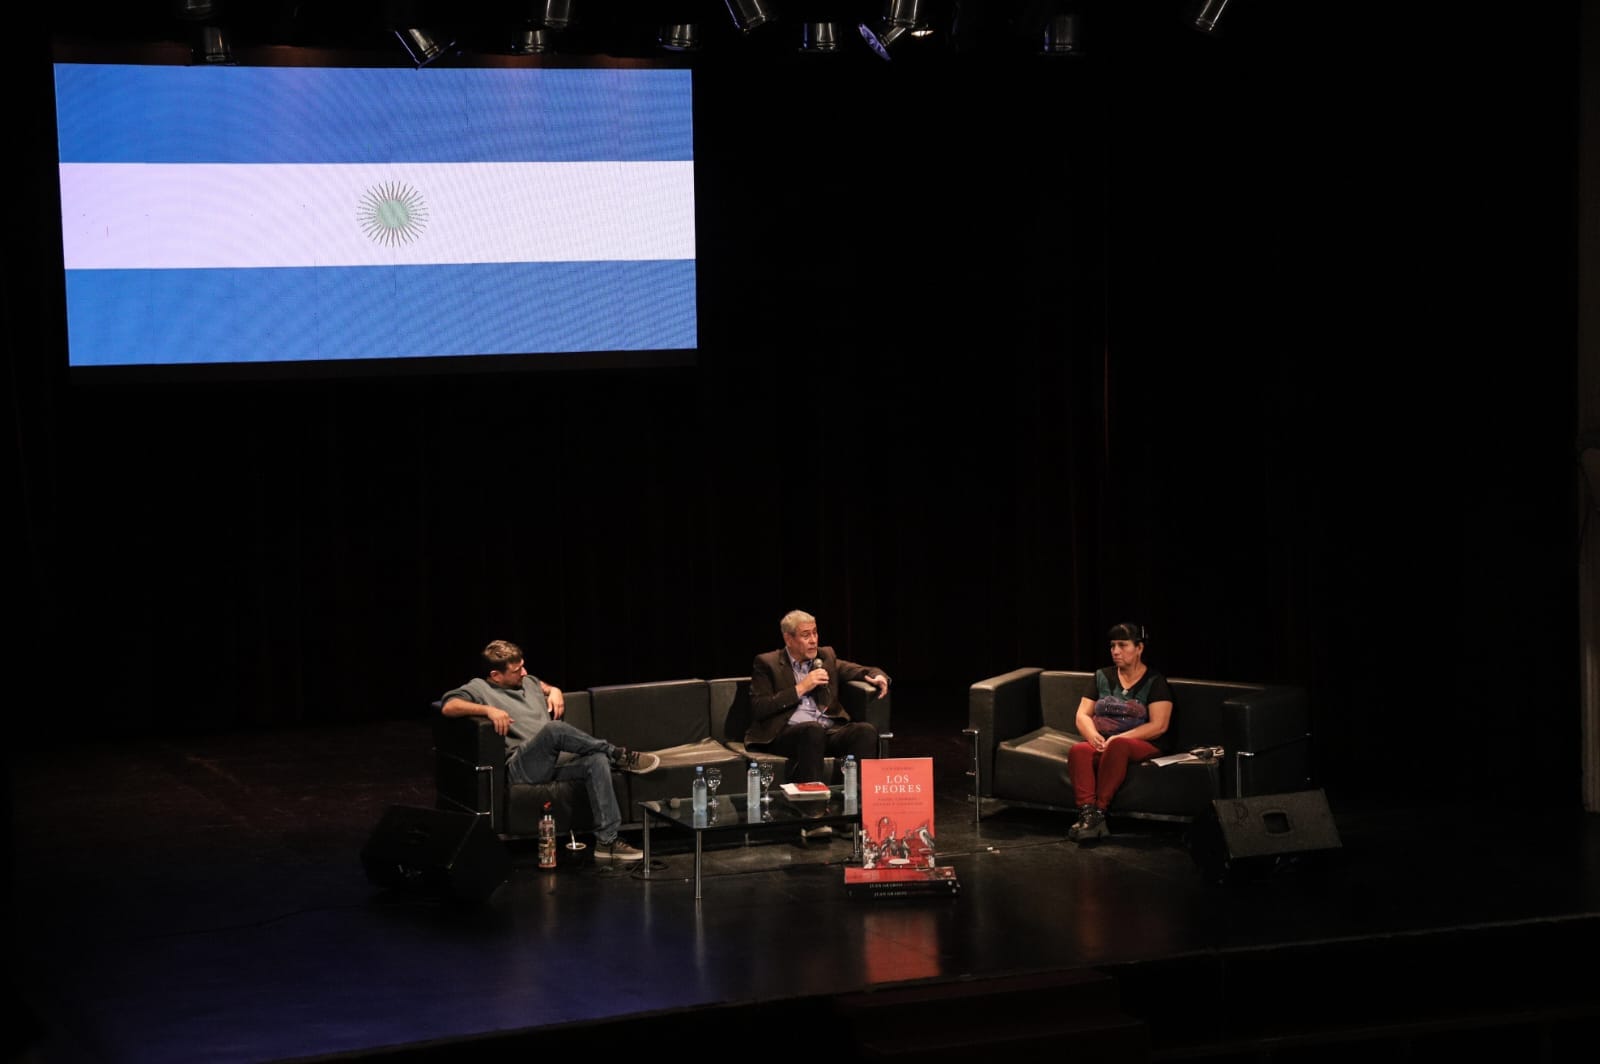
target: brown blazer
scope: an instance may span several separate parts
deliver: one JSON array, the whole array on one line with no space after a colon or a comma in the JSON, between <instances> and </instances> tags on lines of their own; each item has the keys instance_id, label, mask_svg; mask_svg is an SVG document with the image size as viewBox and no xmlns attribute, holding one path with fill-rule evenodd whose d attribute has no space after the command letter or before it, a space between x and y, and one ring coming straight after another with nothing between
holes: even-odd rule
<instances>
[{"instance_id":1,"label":"brown blazer","mask_svg":"<svg viewBox=\"0 0 1600 1064\"><path fill-rule=\"evenodd\" d=\"M746 744L769 744L780 734L800 702L786 647L775 651L758 655L752 663L750 693L751 723L745 734ZM840 684L864 679L870 674L880 674L893 681L884 670L864 666L837 658L832 646L821 646L816 657L828 672L829 680L825 687L811 693L827 716L842 723L850 721L849 714L839 705L838 690Z\"/></svg>"}]
</instances>

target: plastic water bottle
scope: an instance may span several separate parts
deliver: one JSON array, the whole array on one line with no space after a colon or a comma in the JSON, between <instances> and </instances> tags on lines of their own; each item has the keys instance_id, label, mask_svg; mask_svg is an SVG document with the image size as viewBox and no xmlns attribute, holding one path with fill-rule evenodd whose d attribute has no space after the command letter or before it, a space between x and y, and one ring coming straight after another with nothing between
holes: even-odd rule
<instances>
[{"instance_id":1,"label":"plastic water bottle","mask_svg":"<svg viewBox=\"0 0 1600 1064\"><path fill-rule=\"evenodd\" d=\"M552 869L556 867L556 833L550 802L545 802L543 816L539 823L538 842L539 867L543 869Z\"/></svg>"},{"instance_id":2,"label":"plastic water bottle","mask_svg":"<svg viewBox=\"0 0 1600 1064\"><path fill-rule=\"evenodd\" d=\"M746 814L747 820L758 818L761 807L761 796L760 769L757 761L751 760L748 765L747 772L747 805Z\"/></svg>"},{"instance_id":3,"label":"plastic water bottle","mask_svg":"<svg viewBox=\"0 0 1600 1064\"><path fill-rule=\"evenodd\" d=\"M846 813L855 811L858 799L859 769L854 755L846 755L843 767L843 794Z\"/></svg>"},{"instance_id":4,"label":"plastic water bottle","mask_svg":"<svg viewBox=\"0 0 1600 1064\"><path fill-rule=\"evenodd\" d=\"M703 766L696 766L692 787L692 813L697 820L704 820L707 814L708 806L708 787Z\"/></svg>"}]
</instances>

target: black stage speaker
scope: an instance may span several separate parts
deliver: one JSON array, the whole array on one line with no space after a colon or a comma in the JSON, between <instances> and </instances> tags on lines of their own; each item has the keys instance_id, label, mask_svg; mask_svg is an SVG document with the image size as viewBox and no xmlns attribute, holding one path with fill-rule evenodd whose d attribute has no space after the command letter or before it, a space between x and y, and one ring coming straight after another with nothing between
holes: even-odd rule
<instances>
[{"instance_id":1,"label":"black stage speaker","mask_svg":"<svg viewBox=\"0 0 1600 1064\"><path fill-rule=\"evenodd\" d=\"M509 877L510 860L503 843L495 835L486 816L416 807L390 806L362 850L361 859L369 880L376 885L396 890L428 894L465 902L486 901Z\"/></svg>"},{"instance_id":2,"label":"black stage speaker","mask_svg":"<svg viewBox=\"0 0 1600 1064\"><path fill-rule=\"evenodd\" d=\"M1276 873L1317 862L1342 846L1324 791L1319 789L1212 801L1210 811L1196 823L1192 840L1193 856L1207 877L1218 881Z\"/></svg>"}]
</instances>

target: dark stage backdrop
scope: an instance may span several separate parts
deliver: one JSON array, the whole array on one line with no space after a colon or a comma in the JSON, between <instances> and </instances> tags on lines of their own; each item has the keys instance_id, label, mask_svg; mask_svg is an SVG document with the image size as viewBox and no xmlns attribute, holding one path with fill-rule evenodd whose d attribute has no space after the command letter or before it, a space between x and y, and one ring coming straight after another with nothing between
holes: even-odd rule
<instances>
[{"instance_id":1,"label":"dark stage backdrop","mask_svg":"<svg viewBox=\"0 0 1600 1064\"><path fill-rule=\"evenodd\" d=\"M1484 791L1484 737L1515 733L1525 799L1575 803L1579 782L1573 352L1574 4L1518 16L1520 51L1490 76L1468 27L1389 21L1388 31L1335 42L1310 16L1262 4L1224 41L1163 29L1070 66L1019 60L828 68L711 64L696 71L701 330L699 365L674 369L234 383L83 383L64 374L47 97L21 109L35 191L8 275L6 309L15 451L16 714L40 741L350 722L420 715L494 636L522 642L537 673L564 687L744 673L792 606L817 613L825 641L897 676L896 718L957 733L970 683L1023 664L1081 669L1105 663L1104 629L1125 618L1151 626L1150 660L1171 675L1297 683L1312 690L1320 781L1334 797L1470 797Z\"/></svg>"}]
</instances>

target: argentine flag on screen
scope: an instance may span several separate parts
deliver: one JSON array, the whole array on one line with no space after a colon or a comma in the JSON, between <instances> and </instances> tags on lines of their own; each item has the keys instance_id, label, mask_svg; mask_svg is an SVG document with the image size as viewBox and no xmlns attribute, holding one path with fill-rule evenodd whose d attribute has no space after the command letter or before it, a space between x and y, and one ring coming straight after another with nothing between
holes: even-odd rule
<instances>
[{"instance_id":1,"label":"argentine flag on screen","mask_svg":"<svg viewBox=\"0 0 1600 1064\"><path fill-rule=\"evenodd\" d=\"M691 84L688 70L356 69L58 64L55 69L70 363L74 366L246 362L693 348L697 342Z\"/></svg>"}]
</instances>

